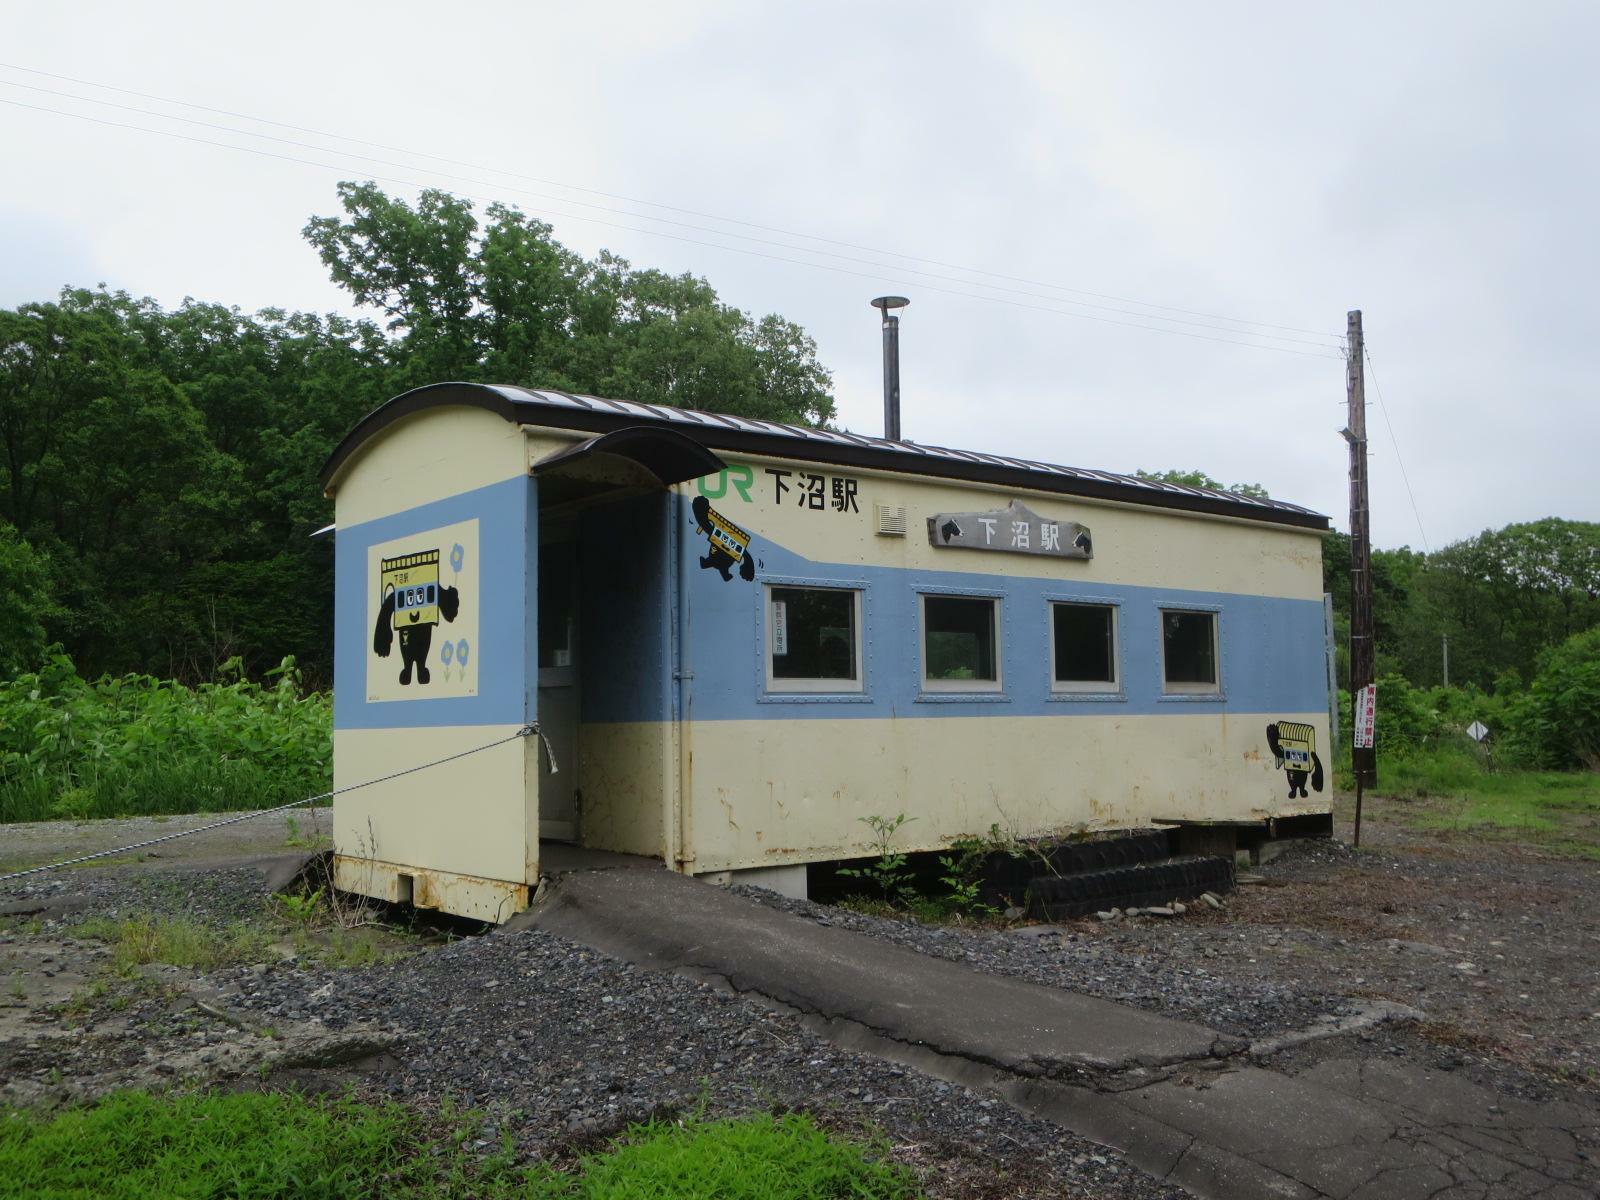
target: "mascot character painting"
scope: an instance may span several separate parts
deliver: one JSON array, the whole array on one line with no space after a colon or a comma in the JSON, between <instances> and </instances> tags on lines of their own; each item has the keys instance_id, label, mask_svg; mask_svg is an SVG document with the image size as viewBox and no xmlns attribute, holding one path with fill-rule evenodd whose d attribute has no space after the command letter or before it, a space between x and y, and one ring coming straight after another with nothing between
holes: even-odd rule
<instances>
[{"instance_id":1,"label":"mascot character painting","mask_svg":"<svg viewBox=\"0 0 1600 1200\"><path fill-rule=\"evenodd\" d=\"M1322 792L1324 785L1324 773L1321 761L1315 750L1315 731L1311 725L1296 722L1280 721L1266 727L1268 745L1275 758L1275 766L1286 771L1289 798L1307 798L1306 784L1308 780L1315 791Z\"/></svg>"},{"instance_id":2,"label":"mascot character painting","mask_svg":"<svg viewBox=\"0 0 1600 1200\"><path fill-rule=\"evenodd\" d=\"M397 633L403 666L398 676L400 685L411 685L414 671L418 685L428 685L431 677L427 662L431 649L434 629L441 619L454 623L459 611L460 599L458 588L441 586L439 576L439 550L432 550L382 559L380 581L381 604L373 635L373 651L381 658L389 657Z\"/></svg>"}]
</instances>

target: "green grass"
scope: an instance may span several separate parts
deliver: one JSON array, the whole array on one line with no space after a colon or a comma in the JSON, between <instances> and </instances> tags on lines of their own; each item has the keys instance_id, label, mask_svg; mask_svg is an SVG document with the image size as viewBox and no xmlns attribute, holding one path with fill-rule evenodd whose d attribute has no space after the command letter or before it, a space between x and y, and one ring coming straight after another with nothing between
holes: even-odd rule
<instances>
[{"instance_id":1,"label":"green grass","mask_svg":"<svg viewBox=\"0 0 1600 1200\"><path fill-rule=\"evenodd\" d=\"M297 1200L353 1200L383 1197L436 1197L513 1195L508 1190L472 1189L471 1165L462 1153L447 1146L436 1162L415 1122L396 1106L368 1107L351 1100L320 1102L279 1094L200 1095L167 1097L128 1091L95 1104L48 1117L13 1111L0 1120L0 1196L46 1200L95 1197L110 1200L161 1197L173 1200L231 1197L246 1200L293 1197Z\"/></svg>"},{"instance_id":2,"label":"green grass","mask_svg":"<svg viewBox=\"0 0 1600 1200\"><path fill-rule=\"evenodd\" d=\"M1600 857L1600 775L1592 772L1556 772L1496 768L1486 757L1472 749L1449 746L1394 755L1381 759L1376 799L1391 798L1414 803L1389 812L1413 827L1481 836L1518 838L1588 857Z\"/></svg>"},{"instance_id":3,"label":"green grass","mask_svg":"<svg viewBox=\"0 0 1600 1200\"><path fill-rule=\"evenodd\" d=\"M505 1147L480 1154L470 1149L476 1132L470 1119L438 1120L431 1127L400 1106L267 1093L156 1095L134 1091L52 1115L0 1110L0 1197L36 1200L132 1200L136 1198L292 1200L512 1200L598 1200L700 1198L718 1200L910 1200L918 1194L910 1172L883 1161L883 1147L828 1138L807 1116L793 1115L641 1125L567 1171L518 1165Z\"/></svg>"},{"instance_id":4,"label":"green grass","mask_svg":"<svg viewBox=\"0 0 1600 1200\"><path fill-rule=\"evenodd\" d=\"M122 919L91 917L75 928L76 936L108 942L113 950L113 964L119 973L130 974L142 965L159 963L205 971L259 961L269 954L272 932L240 923L218 929L186 918L171 918L142 914Z\"/></svg>"},{"instance_id":5,"label":"green grass","mask_svg":"<svg viewBox=\"0 0 1600 1200\"><path fill-rule=\"evenodd\" d=\"M847 1197L862 1200L900 1200L918 1195L911 1172L884 1161L884 1145L866 1147L830 1139L805 1115L792 1114L679 1124L661 1123L634 1128L618 1145L585 1160L570 1174L545 1176L530 1194L543 1198L570 1197L588 1200L694 1197L709 1200L827 1200Z\"/></svg>"},{"instance_id":6,"label":"green grass","mask_svg":"<svg viewBox=\"0 0 1600 1200\"><path fill-rule=\"evenodd\" d=\"M287 946L295 954L335 968L357 968L393 962L411 952L407 937L386 926L373 925L345 928L321 913L313 919L284 918L269 910L262 925L239 922L219 927L186 918L142 914L120 919L89 917L75 928L76 936L107 942L113 951L112 964L117 973L129 975L145 964L159 963L205 971L274 959L277 945Z\"/></svg>"}]
</instances>

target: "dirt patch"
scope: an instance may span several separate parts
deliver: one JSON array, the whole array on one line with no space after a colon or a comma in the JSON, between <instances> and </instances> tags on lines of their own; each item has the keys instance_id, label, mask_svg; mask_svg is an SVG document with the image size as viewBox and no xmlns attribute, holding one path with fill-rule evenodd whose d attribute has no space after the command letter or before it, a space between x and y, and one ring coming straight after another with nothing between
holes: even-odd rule
<instances>
[{"instance_id":1,"label":"dirt patch","mask_svg":"<svg viewBox=\"0 0 1600 1200\"><path fill-rule=\"evenodd\" d=\"M1240 886L1221 911L1199 906L1180 919L1083 924L1083 932L1134 953L1156 954L1177 970L1191 963L1225 961L1236 979L1269 981L1291 989L1393 1000L1427 1012L1423 1031L1434 1040L1572 1085L1600 1089L1600 864L1510 842L1420 835L1389 814L1380 800L1366 816L1360 852L1339 843L1311 843L1259 868L1266 886Z\"/></svg>"},{"instance_id":2,"label":"dirt patch","mask_svg":"<svg viewBox=\"0 0 1600 1200\"><path fill-rule=\"evenodd\" d=\"M142 817L107 820L26 822L0 825L0 874L163 838L204 825L245 815L238 813ZM326 845L331 828L330 810L302 808L234 823L201 835L153 845L117 857L98 860L87 869L121 868L131 864L216 863L295 850L314 850Z\"/></svg>"}]
</instances>

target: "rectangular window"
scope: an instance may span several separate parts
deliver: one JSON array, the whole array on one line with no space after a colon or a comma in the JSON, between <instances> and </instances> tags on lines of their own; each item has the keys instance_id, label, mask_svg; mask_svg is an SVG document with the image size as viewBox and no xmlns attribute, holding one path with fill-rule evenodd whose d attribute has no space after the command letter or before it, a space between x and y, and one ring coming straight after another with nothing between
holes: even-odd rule
<instances>
[{"instance_id":1,"label":"rectangular window","mask_svg":"<svg viewBox=\"0 0 1600 1200\"><path fill-rule=\"evenodd\" d=\"M1161 610L1164 690L1172 694L1206 694L1219 692L1217 618L1215 613L1200 611Z\"/></svg>"},{"instance_id":2,"label":"rectangular window","mask_svg":"<svg viewBox=\"0 0 1600 1200\"><path fill-rule=\"evenodd\" d=\"M1087 692L1104 693L1118 690L1116 651L1116 611L1113 605L1062 602L1052 604L1052 624L1053 690L1060 692Z\"/></svg>"},{"instance_id":3,"label":"rectangular window","mask_svg":"<svg viewBox=\"0 0 1600 1200\"><path fill-rule=\"evenodd\" d=\"M847 589L776 586L768 587L767 642L769 691L861 691L862 685L860 666L859 592Z\"/></svg>"},{"instance_id":4,"label":"rectangular window","mask_svg":"<svg viewBox=\"0 0 1600 1200\"><path fill-rule=\"evenodd\" d=\"M980 598L922 595L923 632L923 687L930 691L1000 691L1000 663L997 628L998 601L991 598Z\"/></svg>"}]
</instances>

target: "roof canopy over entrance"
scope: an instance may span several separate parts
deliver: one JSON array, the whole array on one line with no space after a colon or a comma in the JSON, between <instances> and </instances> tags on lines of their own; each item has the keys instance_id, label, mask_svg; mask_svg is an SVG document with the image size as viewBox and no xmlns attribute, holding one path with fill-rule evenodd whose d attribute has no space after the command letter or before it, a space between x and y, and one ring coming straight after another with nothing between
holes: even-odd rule
<instances>
[{"instance_id":1,"label":"roof canopy over entrance","mask_svg":"<svg viewBox=\"0 0 1600 1200\"><path fill-rule=\"evenodd\" d=\"M607 433L554 453L534 464L532 471L536 476L554 473L598 482L669 485L724 470L724 461L700 443L674 430L648 427L627 427Z\"/></svg>"}]
</instances>

